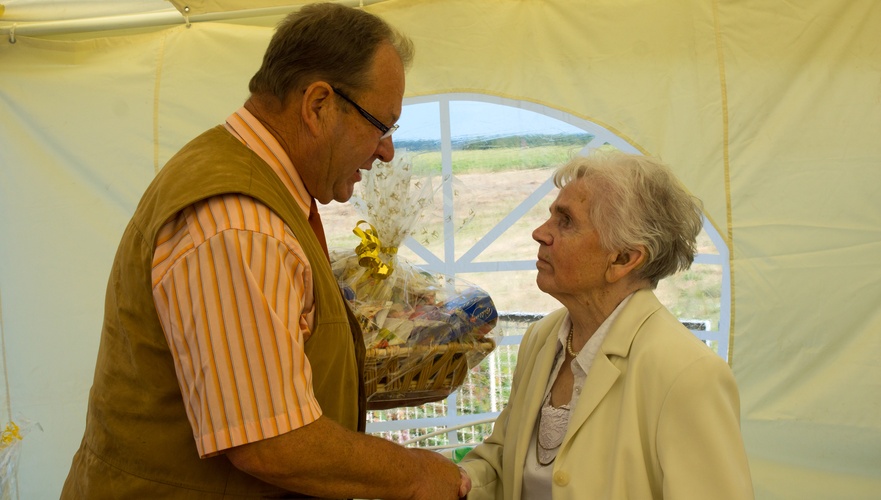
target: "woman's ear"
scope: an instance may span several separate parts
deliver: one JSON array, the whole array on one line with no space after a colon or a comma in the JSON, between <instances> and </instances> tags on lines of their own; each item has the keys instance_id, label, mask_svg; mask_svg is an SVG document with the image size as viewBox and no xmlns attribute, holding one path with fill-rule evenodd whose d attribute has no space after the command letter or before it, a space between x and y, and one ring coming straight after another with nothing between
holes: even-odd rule
<instances>
[{"instance_id":1,"label":"woman's ear","mask_svg":"<svg viewBox=\"0 0 881 500\"><path fill-rule=\"evenodd\" d=\"M614 283L629 275L634 270L643 264L646 256L644 247L640 246L635 249L618 252L610 253L610 263L606 272L606 278L609 283Z\"/></svg>"},{"instance_id":2,"label":"woman's ear","mask_svg":"<svg viewBox=\"0 0 881 500\"><path fill-rule=\"evenodd\" d=\"M301 118L305 126L313 136L319 136L327 127L327 122L331 119L334 108L330 102L333 95L332 87L327 82L321 81L316 81L311 84L305 89L300 107Z\"/></svg>"}]
</instances>

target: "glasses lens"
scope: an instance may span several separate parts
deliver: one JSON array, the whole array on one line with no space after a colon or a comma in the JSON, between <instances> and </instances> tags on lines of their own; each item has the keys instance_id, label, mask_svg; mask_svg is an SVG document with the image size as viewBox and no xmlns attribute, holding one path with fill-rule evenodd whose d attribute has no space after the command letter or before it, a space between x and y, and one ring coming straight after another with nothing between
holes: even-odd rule
<instances>
[{"instance_id":1,"label":"glasses lens","mask_svg":"<svg viewBox=\"0 0 881 500\"><path fill-rule=\"evenodd\" d=\"M396 124L392 126L380 137L380 140L383 140L387 138L392 136L392 135L399 127L400 126Z\"/></svg>"}]
</instances>

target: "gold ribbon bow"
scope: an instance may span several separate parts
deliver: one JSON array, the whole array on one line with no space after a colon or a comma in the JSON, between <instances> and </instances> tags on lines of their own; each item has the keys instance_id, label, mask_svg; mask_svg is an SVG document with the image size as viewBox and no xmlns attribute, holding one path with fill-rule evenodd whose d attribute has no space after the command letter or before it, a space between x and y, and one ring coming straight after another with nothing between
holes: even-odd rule
<instances>
[{"instance_id":1,"label":"gold ribbon bow","mask_svg":"<svg viewBox=\"0 0 881 500\"><path fill-rule=\"evenodd\" d=\"M380 252L391 254L397 253L397 247L383 247L376 230L373 225L363 220L359 220L352 232L361 238L361 243L356 247L355 251L359 258L359 265L366 268L371 269L371 277L382 280L387 278L393 272L393 268L384 262L379 256ZM362 229L358 226L362 224L367 224L369 229Z\"/></svg>"},{"instance_id":2,"label":"gold ribbon bow","mask_svg":"<svg viewBox=\"0 0 881 500\"><path fill-rule=\"evenodd\" d=\"M15 423L10 421L7 425L5 430L0 435L0 449L6 448L12 444L17 440L21 440L22 437L19 431L19 427Z\"/></svg>"}]
</instances>

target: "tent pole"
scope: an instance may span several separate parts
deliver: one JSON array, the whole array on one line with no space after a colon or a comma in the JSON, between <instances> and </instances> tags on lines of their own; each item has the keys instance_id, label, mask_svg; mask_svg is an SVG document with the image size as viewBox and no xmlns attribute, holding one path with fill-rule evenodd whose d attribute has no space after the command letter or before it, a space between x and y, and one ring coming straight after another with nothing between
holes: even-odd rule
<instances>
[{"instance_id":1,"label":"tent pole","mask_svg":"<svg viewBox=\"0 0 881 500\"><path fill-rule=\"evenodd\" d=\"M172 7L167 10L147 13L52 21L18 22L0 25L0 35L9 38L10 43L15 43L15 36L36 36L71 33L83 33L127 29L168 26L204 22L286 15L302 5L289 5L287 6L261 8L209 13L186 16ZM354 7L377 3L382 0L341 1L335 2Z\"/></svg>"}]
</instances>

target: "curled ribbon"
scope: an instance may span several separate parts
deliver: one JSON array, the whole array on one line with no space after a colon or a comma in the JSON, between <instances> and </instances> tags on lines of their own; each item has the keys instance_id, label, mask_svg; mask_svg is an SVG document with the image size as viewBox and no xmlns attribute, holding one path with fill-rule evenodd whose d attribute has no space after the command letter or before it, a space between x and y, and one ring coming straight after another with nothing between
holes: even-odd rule
<instances>
[{"instance_id":1,"label":"curled ribbon","mask_svg":"<svg viewBox=\"0 0 881 500\"><path fill-rule=\"evenodd\" d=\"M382 261L379 255L380 252L391 254L397 253L397 247L382 247L380 239L374 226L361 219L353 230L354 233L361 238L361 243L356 247L355 251L359 258L359 265L366 268L371 269L371 277L382 280L387 278L393 272L393 268ZM360 224L367 224L370 228L365 230L360 228Z\"/></svg>"},{"instance_id":2,"label":"curled ribbon","mask_svg":"<svg viewBox=\"0 0 881 500\"><path fill-rule=\"evenodd\" d=\"M13 443L14 441L23 439L19 431L19 427L13 422L9 422L7 425L5 430L0 435L0 449L5 448Z\"/></svg>"}]
</instances>

